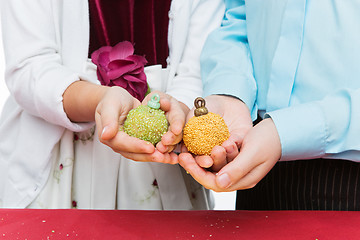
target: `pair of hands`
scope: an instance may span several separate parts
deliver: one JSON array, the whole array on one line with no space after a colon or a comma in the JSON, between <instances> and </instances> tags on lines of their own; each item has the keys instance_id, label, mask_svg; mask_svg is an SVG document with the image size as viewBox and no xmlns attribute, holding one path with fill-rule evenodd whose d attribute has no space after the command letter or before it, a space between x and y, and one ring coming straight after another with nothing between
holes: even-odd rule
<instances>
[{"instance_id":1,"label":"pair of hands","mask_svg":"<svg viewBox=\"0 0 360 240\"><path fill-rule=\"evenodd\" d=\"M254 127L247 106L239 100L231 97L223 96L211 96L206 98L206 105L209 111L217 113L223 117L229 129L230 133L230 138L221 145L214 147L210 156L195 156L195 158L189 153L182 152L179 156L179 162L183 168L187 170L197 181L205 187L218 192L231 191L252 188L269 172L281 156L281 146L279 137L275 126L273 122L270 118L263 120ZM204 168L210 168L210 171Z\"/></svg>"},{"instance_id":2,"label":"pair of hands","mask_svg":"<svg viewBox=\"0 0 360 240\"><path fill-rule=\"evenodd\" d=\"M170 124L169 131L163 135L162 140L155 147L148 142L129 136L122 131L118 131L119 123L123 124L128 111L142 104L125 91L120 94L121 89L114 88L106 93L98 105L96 111L96 121L99 131L100 141L125 157L138 161L147 161L174 164L178 163L201 184L207 188L219 192L250 188L255 186L271 169L281 156L281 147L279 137L275 126L270 118L262 121L254 127L247 106L239 100L228 96L210 96L205 99L208 110L222 116L229 128L230 138L221 145L214 147L210 156L192 156L183 145L179 156L172 151L182 139L182 130L187 120L193 116L193 111L189 111L187 107L170 96L159 92L161 108L165 113ZM143 104L146 104L152 93L144 99Z\"/></svg>"},{"instance_id":3,"label":"pair of hands","mask_svg":"<svg viewBox=\"0 0 360 240\"><path fill-rule=\"evenodd\" d=\"M110 87L106 92L97 106L95 114L95 119L97 126L99 138L102 143L110 147L114 151L121 154L125 157L136 161L149 162L159 162L171 164L178 164L178 155L172 152L175 147L182 139L182 131L188 109L186 106L170 96L164 93L156 91L152 92L146 96L142 103L132 96L124 89L117 87ZM164 134L161 141L155 147L150 143L128 135L123 131L119 131L119 126L123 125L129 111L142 104L146 104L154 93L160 94L160 101L161 109L165 111L165 114L170 124L168 132Z\"/></svg>"}]
</instances>

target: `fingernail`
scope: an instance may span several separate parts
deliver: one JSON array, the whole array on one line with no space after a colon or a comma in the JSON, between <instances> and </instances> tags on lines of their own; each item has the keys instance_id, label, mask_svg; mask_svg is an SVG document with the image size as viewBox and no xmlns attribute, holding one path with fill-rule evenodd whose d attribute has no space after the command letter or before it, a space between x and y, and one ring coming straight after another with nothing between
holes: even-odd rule
<instances>
[{"instance_id":1,"label":"fingernail","mask_svg":"<svg viewBox=\"0 0 360 240\"><path fill-rule=\"evenodd\" d=\"M216 178L218 178L217 181L219 186L223 188L227 188L230 187L231 183L231 181L229 175L226 173L220 175Z\"/></svg>"},{"instance_id":2,"label":"fingernail","mask_svg":"<svg viewBox=\"0 0 360 240\"><path fill-rule=\"evenodd\" d=\"M105 126L102 131L101 136L104 134L104 131L105 133L108 127L106 126Z\"/></svg>"},{"instance_id":3,"label":"fingernail","mask_svg":"<svg viewBox=\"0 0 360 240\"><path fill-rule=\"evenodd\" d=\"M164 153L170 152L169 151L170 148L167 146L162 147L164 148L163 150L163 154Z\"/></svg>"},{"instance_id":4,"label":"fingernail","mask_svg":"<svg viewBox=\"0 0 360 240\"><path fill-rule=\"evenodd\" d=\"M232 146L227 152L228 154L232 154L235 150L235 146Z\"/></svg>"}]
</instances>

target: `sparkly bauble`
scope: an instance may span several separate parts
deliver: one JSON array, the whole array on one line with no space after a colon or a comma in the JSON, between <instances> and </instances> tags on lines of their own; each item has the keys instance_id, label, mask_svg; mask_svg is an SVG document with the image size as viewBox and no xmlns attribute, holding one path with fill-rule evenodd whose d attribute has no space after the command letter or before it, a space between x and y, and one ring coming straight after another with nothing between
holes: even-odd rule
<instances>
[{"instance_id":1,"label":"sparkly bauble","mask_svg":"<svg viewBox=\"0 0 360 240\"><path fill-rule=\"evenodd\" d=\"M123 128L126 133L131 136L150 142L155 145L157 143L161 140L162 135L166 133L168 129L168 122L166 118L163 110L159 109L154 109L148 106L142 105L130 111L124 123L124 127Z\"/></svg>"},{"instance_id":2,"label":"sparkly bauble","mask_svg":"<svg viewBox=\"0 0 360 240\"><path fill-rule=\"evenodd\" d=\"M230 135L228 128L223 118L219 115L208 111L205 107L205 100L201 98L197 98L195 101L196 110L195 108L195 115L187 123L184 128L183 133L183 141L189 152L190 152L196 155L210 155L213 147L222 145L222 143L228 139ZM199 102L201 103L199 106Z\"/></svg>"}]
</instances>

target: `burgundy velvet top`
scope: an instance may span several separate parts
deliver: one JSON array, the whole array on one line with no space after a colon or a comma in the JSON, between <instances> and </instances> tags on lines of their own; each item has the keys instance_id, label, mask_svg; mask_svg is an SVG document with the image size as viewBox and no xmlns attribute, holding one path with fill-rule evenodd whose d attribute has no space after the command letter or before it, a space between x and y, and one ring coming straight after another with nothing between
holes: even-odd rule
<instances>
[{"instance_id":1,"label":"burgundy velvet top","mask_svg":"<svg viewBox=\"0 0 360 240\"><path fill-rule=\"evenodd\" d=\"M168 45L167 41L168 25L168 12L170 8L171 0L89 0L90 24L90 36L89 55L97 49L103 46L113 46L119 42L127 40L134 44L135 54L145 56L149 65L156 64L162 64L165 68L168 54Z\"/></svg>"}]
</instances>

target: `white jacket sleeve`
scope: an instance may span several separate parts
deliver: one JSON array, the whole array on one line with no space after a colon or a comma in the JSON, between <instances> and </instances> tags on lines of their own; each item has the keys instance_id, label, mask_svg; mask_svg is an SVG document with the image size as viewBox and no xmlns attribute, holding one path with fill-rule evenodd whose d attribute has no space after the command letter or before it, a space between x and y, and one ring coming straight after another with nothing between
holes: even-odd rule
<instances>
[{"instance_id":1,"label":"white jacket sleeve","mask_svg":"<svg viewBox=\"0 0 360 240\"><path fill-rule=\"evenodd\" d=\"M202 96L202 83L200 75L200 54L205 41L210 32L220 26L224 13L225 7L222 0L195 0L187 7L191 7L189 11L183 11L191 13L189 14L191 15L181 14L183 10L175 8L178 6L172 6L173 10L170 11L170 26L172 26L171 21L174 21L173 28L169 28L170 65L175 63L175 66L171 66L170 74L170 78L173 76L171 70L174 70L174 77L169 82L167 89L167 93L185 104L190 108L192 108L194 99L199 96ZM185 41L178 41L185 36L179 36L182 33L181 28L187 28L185 39ZM177 53L175 49L183 49L182 53ZM184 43L183 47L177 45L180 45ZM178 62L176 58L179 58Z\"/></svg>"},{"instance_id":2,"label":"white jacket sleeve","mask_svg":"<svg viewBox=\"0 0 360 240\"><path fill-rule=\"evenodd\" d=\"M67 117L63 109L62 98L63 93L69 85L75 81L79 80L79 73L73 69L65 66L62 54L64 48L63 43L64 36L61 35L63 25L59 17L61 10L59 6L54 6L55 1L47 0L28 1L24 0L2 0L0 5L2 20L3 41L6 65L6 82L11 95L15 98L16 102L27 112L32 115L42 118L50 123L62 126L74 131L81 131L90 124L74 124ZM74 57L78 57L77 53L74 51ZM75 33L72 37L76 38Z\"/></svg>"}]
</instances>

